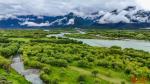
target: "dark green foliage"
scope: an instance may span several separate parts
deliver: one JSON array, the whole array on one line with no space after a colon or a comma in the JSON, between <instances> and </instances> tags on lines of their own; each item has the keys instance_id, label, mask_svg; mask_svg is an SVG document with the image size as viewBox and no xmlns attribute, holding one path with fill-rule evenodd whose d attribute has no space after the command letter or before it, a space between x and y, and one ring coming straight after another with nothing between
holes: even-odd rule
<instances>
[{"instance_id":1,"label":"dark green foliage","mask_svg":"<svg viewBox=\"0 0 150 84\"><path fill-rule=\"evenodd\" d=\"M45 37L48 33L48 32L41 30L25 30L21 29L23 30L0 30L0 35L1 37L12 38L38 38Z\"/></svg>"},{"instance_id":2,"label":"dark green foliage","mask_svg":"<svg viewBox=\"0 0 150 84\"><path fill-rule=\"evenodd\" d=\"M8 43L12 40L7 39L9 38L1 37L0 39L0 43Z\"/></svg>"},{"instance_id":3,"label":"dark green foliage","mask_svg":"<svg viewBox=\"0 0 150 84\"><path fill-rule=\"evenodd\" d=\"M49 68L51 67L43 67L42 71L44 71L44 73L49 74L53 73L51 72L53 71Z\"/></svg>"},{"instance_id":4,"label":"dark green foliage","mask_svg":"<svg viewBox=\"0 0 150 84\"><path fill-rule=\"evenodd\" d=\"M121 83L122 84L126 84L123 80Z\"/></svg>"},{"instance_id":5,"label":"dark green foliage","mask_svg":"<svg viewBox=\"0 0 150 84\"><path fill-rule=\"evenodd\" d=\"M92 76L97 77L97 76L99 72L98 70L95 70L91 72L92 74Z\"/></svg>"},{"instance_id":6,"label":"dark green foliage","mask_svg":"<svg viewBox=\"0 0 150 84\"><path fill-rule=\"evenodd\" d=\"M77 44L82 44L82 42L80 41L71 40L66 38L67 39L63 39L62 38L58 39L50 39L48 40L36 39L30 41L32 42L45 43L51 43L64 44L74 43Z\"/></svg>"},{"instance_id":7,"label":"dark green foliage","mask_svg":"<svg viewBox=\"0 0 150 84\"><path fill-rule=\"evenodd\" d=\"M84 75L80 75L77 79L77 80L80 84L84 84L84 83L86 80L86 76Z\"/></svg>"},{"instance_id":8,"label":"dark green foliage","mask_svg":"<svg viewBox=\"0 0 150 84\"><path fill-rule=\"evenodd\" d=\"M80 67L82 67L85 68L83 67L87 68L91 67L89 62L85 60L81 60L77 62L77 65Z\"/></svg>"},{"instance_id":9,"label":"dark green foliage","mask_svg":"<svg viewBox=\"0 0 150 84\"><path fill-rule=\"evenodd\" d=\"M149 40L150 42L150 31L148 30L106 30L94 29L90 29L86 31L88 33L84 34L68 34L65 36L69 37L78 38L93 39L132 39L145 40Z\"/></svg>"},{"instance_id":10,"label":"dark green foliage","mask_svg":"<svg viewBox=\"0 0 150 84\"><path fill-rule=\"evenodd\" d=\"M40 76L40 78L47 84L51 83L50 82L49 76L47 74L43 73L41 73Z\"/></svg>"},{"instance_id":11,"label":"dark green foliage","mask_svg":"<svg viewBox=\"0 0 150 84\"><path fill-rule=\"evenodd\" d=\"M4 46L0 47L0 54L5 57L7 58L13 56L11 55L15 55L17 53L19 46L19 44L17 43L10 43L6 46Z\"/></svg>"},{"instance_id":12,"label":"dark green foliage","mask_svg":"<svg viewBox=\"0 0 150 84\"><path fill-rule=\"evenodd\" d=\"M67 67L68 66L68 62L66 60L60 59L53 59L55 60L50 60L50 64L54 66L63 67Z\"/></svg>"},{"instance_id":13,"label":"dark green foliage","mask_svg":"<svg viewBox=\"0 0 150 84\"><path fill-rule=\"evenodd\" d=\"M12 82L7 80L5 77L1 77L0 75L0 84L12 84Z\"/></svg>"},{"instance_id":14,"label":"dark green foliage","mask_svg":"<svg viewBox=\"0 0 150 84\"><path fill-rule=\"evenodd\" d=\"M51 84L59 84L59 80L57 79L52 79L50 83Z\"/></svg>"},{"instance_id":15,"label":"dark green foliage","mask_svg":"<svg viewBox=\"0 0 150 84\"><path fill-rule=\"evenodd\" d=\"M0 68L2 68L8 71L10 70L10 61L1 56L0 57Z\"/></svg>"}]
</instances>

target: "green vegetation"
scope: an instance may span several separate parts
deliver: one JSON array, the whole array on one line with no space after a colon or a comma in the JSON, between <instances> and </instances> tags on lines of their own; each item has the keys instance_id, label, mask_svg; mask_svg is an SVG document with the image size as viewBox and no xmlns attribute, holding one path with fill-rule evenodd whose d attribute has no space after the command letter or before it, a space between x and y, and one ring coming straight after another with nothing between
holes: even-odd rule
<instances>
[{"instance_id":1,"label":"green vegetation","mask_svg":"<svg viewBox=\"0 0 150 84\"><path fill-rule=\"evenodd\" d=\"M13 70L12 69L8 72L2 68L0 68L0 84L31 84L25 80L25 78L20 75Z\"/></svg>"},{"instance_id":2,"label":"green vegetation","mask_svg":"<svg viewBox=\"0 0 150 84\"><path fill-rule=\"evenodd\" d=\"M10 68L10 60L7 59L1 56L0 57L0 84L29 84L25 79L25 78L20 75Z\"/></svg>"},{"instance_id":3,"label":"green vegetation","mask_svg":"<svg viewBox=\"0 0 150 84\"><path fill-rule=\"evenodd\" d=\"M147 78L147 82L150 83L150 53L145 51L128 48L123 49L117 46L113 46L109 48L103 47L95 47L84 44L82 42L66 38L62 38L52 37L47 38L46 35L51 34L63 32L67 32L68 31L57 29L59 30L42 31L44 30L0 30L0 37L1 35L0 42L0 83L9 84L30 84L22 76L17 73L10 67L12 55L13 56L18 53L21 54L26 68L35 68L40 69L40 78L47 84L113 84L129 84L131 79L132 75L136 76L138 79L143 77ZM149 40L149 34L145 31L139 31L111 30L112 31L104 30L100 31L96 30L84 30L88 32L87 34L75 34L65 35L70 37L87 38L99 38L100 34L103 37L111 39L119 38L131 38L136 39ZM72 30L67 30L70 32L77 33ZM137 36L133 37L130 36Z\"/></svg>"},{"instance_id":4,"label":"green vegetation","mask_svg":"<svg viewBox=\"0 0 150 84\"><path fill-rule=\"evenodd\" d=\"M149 40L150 42L150 31L148 30L104 30L94 29L91 29L87 30L83 30L87 32L86 34L75 34L77 33L72 34L68 34L65 36L69 37L78 38L93 39L132 39L145 40Z\"/></svg>"},{"instance_id":5,"label":"green vegetation","mask_svg":"<svg viewBox=\"0 0 150 84\"><path fill-rule=\"evenodd\" d=\"M0 84L30 84L24 77L20 75L16 72L10 67L12 55L13 57L17 52L19 48L20 44L20 43L19 41L15 41L8 38L10 37L7 37L6 32L7 34L12 33L13 35L13 31L10 32L9 30L5 31L7 30L1 30L0 33L1 31L0 44Z\"/></svg>"},{"instance_id":6,"label":"green vegetation","mask_svg":"<svg viewBox=\"0 0 150 84\"><path fill-rule=\"evenodd\" d=\"M127 77L125 78L128 80L130 80L130 75L133 74L137 76L138 77L145 77L150 78L149 72L150 74L149 65L150 65L148 60L150 59L150 53L138 50L131 49L127 48L126 49L122 49L119 47L114 46L110 48L96 47L92 47L87 45L81 44L69 44L41 43L33 43L31 42L30 44L26 44L20 48L20 52L22 52L24 61L26 65L26 66L31 67L42 69L42 78L48 80L47 78L52 74L54 70L52 69L51 73L44 72L45 66L47 70L48 68L48 66L53 67L63 67L67 69L68 67L73 66L83 68L83 69L91 71L91 75L93 75L95 76L95 78L98 73L98 71L93 71L93 69L98 69L101 67L103 67L111 70L115 70L119 72L123 72L125 73ZM57 77L60 81L59 82L63 81L69 83L68 81L60 80L62 78L58 77ZM107 75L111 76L111 72ZM57 72L60 74L62 73ZM44 73L44 78L43 76Z\"/></svg>"}]
</instances>

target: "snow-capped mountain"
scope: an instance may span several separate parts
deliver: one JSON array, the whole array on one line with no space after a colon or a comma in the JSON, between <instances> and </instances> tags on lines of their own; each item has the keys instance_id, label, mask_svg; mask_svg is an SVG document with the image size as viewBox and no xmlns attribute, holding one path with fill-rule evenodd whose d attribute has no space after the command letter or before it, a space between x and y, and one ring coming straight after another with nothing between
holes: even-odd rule
<instances>
[{"instance_id":1,"label":"snow-capped mountain","mask_svg":"<svg viewBox=\"0 0 150 84\"><path fill-rule=\"evenodd\" d=\"M110 27L116 28L114 27L120 28L131 27L135 28L144 27L150 27L150 11L146 11L141 9L137 9L137 8L133 6L130 6L121 10L105 11L99 11L89 14L84 15L80 15L80 13L76 13L72 12L68 14L60 16L54 16L30 15L0 15L0 27L3 28L18 28L35 27L44 27L48 28L53 27L66 27L70 26L75 27Z\"/></svg>"}]
</instances>

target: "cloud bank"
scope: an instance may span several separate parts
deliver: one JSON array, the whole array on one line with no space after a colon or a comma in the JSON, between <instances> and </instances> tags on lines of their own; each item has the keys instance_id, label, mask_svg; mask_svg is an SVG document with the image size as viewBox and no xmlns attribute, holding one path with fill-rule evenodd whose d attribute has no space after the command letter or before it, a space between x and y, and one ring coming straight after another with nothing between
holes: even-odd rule
<instances>
[{"instance_id":1,"label":"cloud bank","mask_svg":"<svg viewBox=\"0 0 150 84\"><path fill-rule=\"evenodd\" d=\"M136 0L0 0L0 15L12 14L21 15L27 15L31 14L38 15L52 15L54 16L59 15L63 15L70 12L81 12L82 10L82 13L86 14L100 10L104 10L106 11L116 9L121 9L131 5L133 6L137 5Z\"/></svg>"},{"instance_id":2,"label":"cloud bank","mask_svg":"<svg viewBox=\"0 0 150 84\"><path fill-rule=\"evenodd\" d=\"M27 22L20 23L20 25L24 25L22 26L27 25L29 27L33 27L34 26L38 27L45 26L50 26L49 22L43 23L38 23L26 21Z\"/></svg>"}]
</instances>

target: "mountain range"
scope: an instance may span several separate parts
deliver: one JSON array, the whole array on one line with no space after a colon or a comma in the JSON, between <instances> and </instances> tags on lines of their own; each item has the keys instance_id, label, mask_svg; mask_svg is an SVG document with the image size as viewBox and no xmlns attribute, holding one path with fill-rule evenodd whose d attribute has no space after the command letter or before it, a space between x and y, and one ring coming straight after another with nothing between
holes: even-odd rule
<instances>
[{"instance_id":1,"label":"mountain range","mask_svg":"<svg viewBox=\"0 0 150 84\"><path fill-rule=\"evenodd\" d=\"M141 28L150 27L150 11L146 11L142 9L138 9L134 6L129 6L123 9L119 10L118 9L110 11L106 11L102 10L91 13L86 15L81 13L71 12L65 15L55 16L36 15L10 15L12 14L4 15L0 15L0 28L37 28L45 28L62 27L90 27L107 28Z\"/></svg>"}]
</instances>

